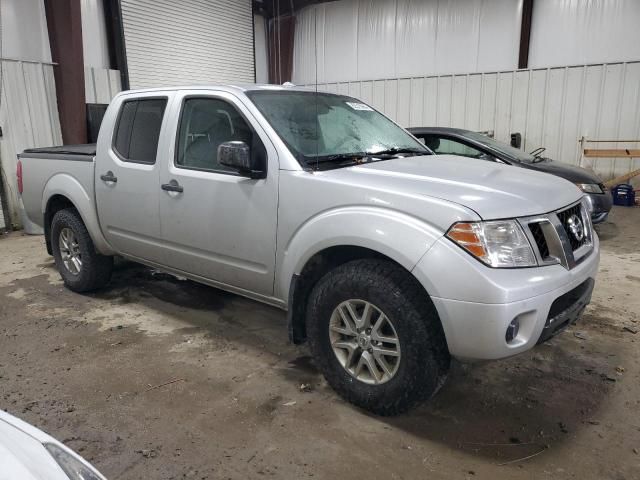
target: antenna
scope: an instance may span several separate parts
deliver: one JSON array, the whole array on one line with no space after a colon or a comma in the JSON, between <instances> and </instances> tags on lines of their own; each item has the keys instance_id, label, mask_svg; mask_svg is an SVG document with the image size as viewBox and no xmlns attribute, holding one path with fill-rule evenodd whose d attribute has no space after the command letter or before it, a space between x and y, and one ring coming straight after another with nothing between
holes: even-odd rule
<instances>
[{"instance_id":1,"label":"antenna","mask_svg":"<svg viewBox=\"0 0 640 480\"><path fill-rule=\"evenodd\" d=\"M319 129L318 106L318 48L317 25L318 22L317 11L320 6L316 5L314 7L314 48L315 70L315 92L314 96L315 102L315 123L316 153L316 171L319 167Z\"/></svg>"}]
</instances>

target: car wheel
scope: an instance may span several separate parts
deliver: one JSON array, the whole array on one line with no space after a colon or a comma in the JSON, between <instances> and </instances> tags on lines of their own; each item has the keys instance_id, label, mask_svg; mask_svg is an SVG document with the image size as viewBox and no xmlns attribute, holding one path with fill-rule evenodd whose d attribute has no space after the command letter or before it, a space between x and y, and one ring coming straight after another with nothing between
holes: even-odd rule
<instances>
[{"instance_id":1,"label":"car wheel","mask_svg":"<svg viewBox=\"0 0 640 480\"><path fill-rule=\"evenodd\" d=\"M390 261L374 259L350 261L330 271L317 283L311 293L307 309L307 330L311 349L316 363L333 389L351 403L379 415L394 415L404 412L435 394L445 381L449 367L450 359L443 331L435 307L422 287L410 273Z\"/></svg>"},{"instance_id":2,"label":"car wheel","mask_svg":"<svg viewBox=\"0 0 640 480\"><path fill-rule=\"evenodd\" d=\"M85 292L97 289L107 285L110 279L113 267L113 257L102 255L96 252L93 242L81 218L75 209L65 209L59 211L54 215L51 226L51 241L53 254L56 266L63 280L66 287L75 292Z\"/></svg>"}]
</instances>

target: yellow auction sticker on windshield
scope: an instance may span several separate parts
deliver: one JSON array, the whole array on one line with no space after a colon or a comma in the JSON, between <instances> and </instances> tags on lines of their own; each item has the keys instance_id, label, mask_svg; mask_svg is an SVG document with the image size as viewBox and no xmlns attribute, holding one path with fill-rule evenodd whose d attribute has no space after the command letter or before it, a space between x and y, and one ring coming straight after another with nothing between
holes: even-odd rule
<instances>
[{"instance_id":1,"label":"yellow auction sticker on windshield","mask_svg":"<svg viewBox=\"0 0 640 480\"><path fill-rule=\"evenodd\" d=\"M355 110L362 111L373 111L373 109L367 105L363 103L355 102L344 102L348 105L353 109Z\"/></svg>"}]
</instances>

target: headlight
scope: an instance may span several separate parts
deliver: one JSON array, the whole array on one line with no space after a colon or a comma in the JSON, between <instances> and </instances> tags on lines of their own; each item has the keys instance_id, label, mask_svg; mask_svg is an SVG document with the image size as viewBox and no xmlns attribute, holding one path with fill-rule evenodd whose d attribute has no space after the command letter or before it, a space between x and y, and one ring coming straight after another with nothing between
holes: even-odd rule
<instances>
[{"instance_id":1,"label":"headlight","mask_svg":"<svg viewBox=\"0 0 640 480\"><path fill-rule=\"evenodd\" d=\"M453 225L447 233L448 237L472 255L489 266L506 268L513 267L525 267L536 266L537 262L533 251L520 225L514 220L503 220L499 221L477 222L460 222Z\"/></svg>"},{"instance_id":2,"label":"headlight","mask_svg":"<svg viewBox=\"0 0 640 480\"><path fill-rule=\"evenodd\" d=\"M578 183L575 185L583 191L583 192L588 193L600 194L604 193L600 185L598 184L590 184Z\"/></svg>"},{"instance_id":3,"label":"headlight","mask_svg":"<svg viewBox=\"0 0 640 480\"><path fill-rule=\"evenodd\" d=\"M87 466L65 450L54 444L50 443L45 443L44 446L52 456L70 480L104 480L104 477L94 469Z\"/></svg>"}]
</instances>

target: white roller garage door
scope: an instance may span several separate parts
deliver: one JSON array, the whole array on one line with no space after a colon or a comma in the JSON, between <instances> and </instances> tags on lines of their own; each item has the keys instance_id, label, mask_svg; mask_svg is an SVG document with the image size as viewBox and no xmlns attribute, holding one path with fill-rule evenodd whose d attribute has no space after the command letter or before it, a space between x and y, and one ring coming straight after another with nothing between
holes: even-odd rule
<instances>
[{"instance_id":1,"label":"white roller garage door","mask_svg":"<svg viewBox=\"0 0 640 480\"><path fill-rule=\"evenodd\" d=\"M121 0L121 5L130 88L158 87L181 85L239 82L254 82L254 58L252 13L251 0L185 0L178 2L171 0Z\"/></svg>"}]
</instances>

